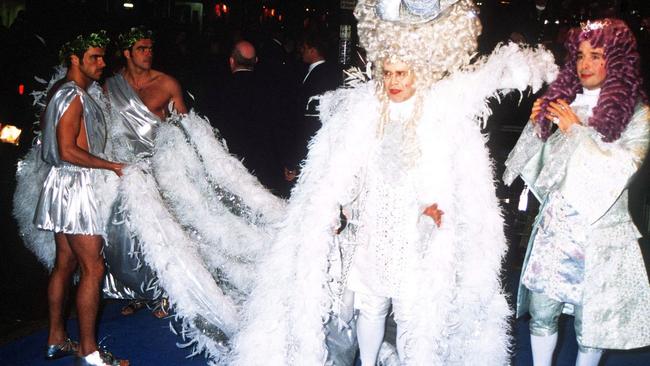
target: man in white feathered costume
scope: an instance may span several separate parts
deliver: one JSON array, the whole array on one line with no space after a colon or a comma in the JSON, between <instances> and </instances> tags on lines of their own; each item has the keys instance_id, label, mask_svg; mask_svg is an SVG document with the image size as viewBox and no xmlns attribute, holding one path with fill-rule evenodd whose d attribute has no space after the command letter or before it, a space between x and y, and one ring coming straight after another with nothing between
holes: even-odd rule
<instances>
[{"instance_id":1,"label":"man in white feathered costume","mask_svg":"<svg viewBox=\"0 0 650 366\"><path fill-rule=\"evenodd\" d=\"M375 81L325 94L320 100L320 117L324 126L314 138L271 253L263 260L260 277L244 312L244 326L234 340L234 363L238 365L300 365L351 364L353 360L342 360L335 355L342 350L332 342L338 329L343 334L352 314L351 306L359 310L357 331L362 365L375 364L383 337L385 317L392 302L397 328L399 363L417 365L503 365L509 363L508 308L499 279L502 258L506 249L501 213L495 194L492 166L479 125L489 114L485 100L501 89L524 89L531 84L536 90L557 72L549 52L522 50L514 45L502 47L491 56L468 67L481 28L470 0L404 1L361 1L355 10L361 42L375 66ZM347 216L347 226L337 235L340 210Z\"/></svg>"}]
</instances>

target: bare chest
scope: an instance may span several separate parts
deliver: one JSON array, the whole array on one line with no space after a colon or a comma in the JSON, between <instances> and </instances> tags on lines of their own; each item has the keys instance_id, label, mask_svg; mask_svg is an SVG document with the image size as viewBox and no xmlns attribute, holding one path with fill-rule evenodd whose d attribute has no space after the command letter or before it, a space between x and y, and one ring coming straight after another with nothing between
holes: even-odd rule
<instances>
[{"instance_id":1,"label":"bare chest","mask_svg":"<svg viewBox=\"0 0 650 366\"><path fill-rule=\"evenodd\" d=\"M167 113L167 107L170 100L170 96L159 83L155 82L135 90L141 100L150 111L160 117L164 117Z\"/></svg>"}]
</instances>

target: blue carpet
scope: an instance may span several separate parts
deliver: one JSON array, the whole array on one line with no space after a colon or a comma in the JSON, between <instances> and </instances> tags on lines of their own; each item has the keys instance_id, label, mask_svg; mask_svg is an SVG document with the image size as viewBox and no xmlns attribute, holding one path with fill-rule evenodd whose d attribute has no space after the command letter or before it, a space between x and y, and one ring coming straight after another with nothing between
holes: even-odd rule
<instances>
[{"instance_id":1,"label":"blue carpet","mask_svg":"<svg viewBox=\"0 0 650 366\"><path fill-rule=\"evenodd\" d=\"M560 320L560 327L558 345L555 356L555 362L554 366L574 366L577 353L577 346L573 324L573 317L567 316L562 316ZM600 366L650 366L650 347L627 351L606 351L599 365ZM528 326L528 321L523 318L516 322L513 332L515 343L513 353L513 365L518 366L527 366L532 365L532 358Z\"/></svg>"},{"instance_id":2,"label":"blue carpet","mask_svg":"<svg viewBox=\"0 0 650 366\"><path fill-rule=\"evenodd\" d=\"M122 316L119 312L125 302L110 302L103 310L99 328L99 339L105 338L103 344L116 355L129 359L134 366L164 365L206 365L206 359L202 356L197 356L190 359L185 358L191 350L178 348L176 343L183 343L182 339L170 331L170 319L157 319L146 309L127 317ZM67 358L54 361L43 361L43 354L48 332L43 330L0 347L0 366L66 366L73 365L73 358ZM563 317L561 321L561 346L558 350L556 366L574 366L577 349L572 317ZM600 366L650 366L650 348L628 351L613 351L606 354ZM513 353L513 366L528 366L532 364L527 320L518 320L513 331L515 342ZM75 319L68 321L68 329L71 336L77 338L77 324Z\"/></svg>"},{"instance_id":3,"label":"blue carpet","mask_svg":"<svg viewBox=\"0 0 650 366\"><path fill-rule=\"evenodd\" d=\"M149 310L144 309L130 316L122 316L119 311L128 302L110 302L104 307L98 331L98 340L105 338L102 344L116 356L129 359L132 365L138 366L161 365L197 365L205 366L207 362L202 355L189 359L185 358L190 352L190 348L182 349L177 347L176 343L183 343L182 338L173 334L170 330L170 319L156 319ZM72 357L51 361L44 361L43 356L48 333L43 330L10 343L0 348L0 365L5 366L70 366L74 364ZM75 318L67 322L67 329L72 339L78 339L77 322Z\"/></svg>"}]
</instances>

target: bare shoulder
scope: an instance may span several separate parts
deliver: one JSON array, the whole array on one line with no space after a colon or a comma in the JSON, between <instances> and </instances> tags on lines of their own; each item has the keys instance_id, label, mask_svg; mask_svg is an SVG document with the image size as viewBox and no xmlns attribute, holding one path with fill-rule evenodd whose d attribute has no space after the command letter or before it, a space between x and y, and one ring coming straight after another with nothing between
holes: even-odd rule
<instances>
[{"instance_id":1,"label":"bare shoulder","mask_svg":"<svg viewBox=\"0 0 650 366\"><path fill-rule=\"evenodd\" d=\"M164 73L159 71L155 71L157 76L157 85L159 85L159 90L167 95L166 103L170 101L174 102L174 109L181 113L187 113L188 111L183 99L182 93L182 89L178 81L173 77Z\"/></svg>"},{"instance_id":2,"label":"bare shoulder","mask_svg":"<svg viewBox=\"0 0 650 366\"><path fill-rule=\"evenodd\" d=\"M171 89L179 88L180 86L179 82L173 77L172 76L160 71L156 70L152 70L153 74L160 84L162 86L166 88Z\"/></svg>"},{"instance_id":3,"label":"bare shoulder","mask_svg":"<svg viewBox=\"0 0 650 366\"><path fill-rule=\"evenodd\" d=\"M72 99L67 107L61 116L58 122L59 130L62 126L71 125L78 125L83 117L83 106L81 100L81 96L77 95Z\"/></svg>"}]
</instances>

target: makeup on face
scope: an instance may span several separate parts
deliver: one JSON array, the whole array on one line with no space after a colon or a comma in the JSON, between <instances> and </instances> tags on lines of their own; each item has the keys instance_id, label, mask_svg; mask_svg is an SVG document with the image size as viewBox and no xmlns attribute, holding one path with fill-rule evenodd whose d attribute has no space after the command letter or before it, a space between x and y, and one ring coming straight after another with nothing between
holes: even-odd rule
<instances>
[{"instance_id":1,"label":"makeup on face","mask_svg":"<svg viewBox=\"0 0 650 366\"><path fill-rule=\"evenodd\" d=\"M582 41L579 46L576 63L577 74L583 87L589 90L597 89L601 87L606 78L606 61L603 48L593 48L589 41Z\"/></svg>"},{"instance_id":2,"label":"makeup on face","mask_svg":"<svg viewBox=\"0 0 650 366\"><path fill-rule=\"evenodd\" d=\"M408 64L401 62L391 62L387 61L383 63L382 72L384 87L390 101L398 103L403 102L411 98L415 92L414 84L415 78L414 74Z\"/></svg>"}]
</instances>

